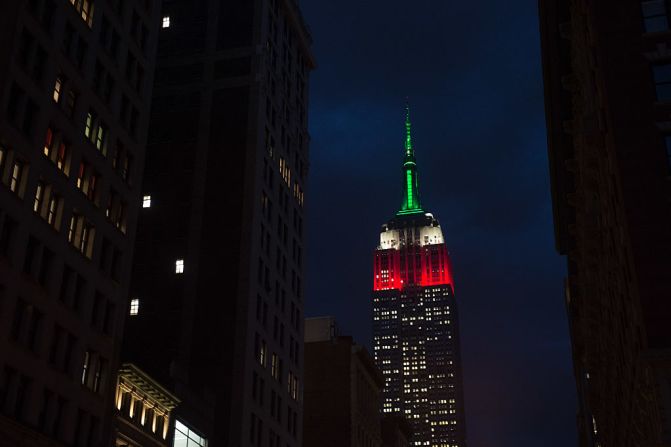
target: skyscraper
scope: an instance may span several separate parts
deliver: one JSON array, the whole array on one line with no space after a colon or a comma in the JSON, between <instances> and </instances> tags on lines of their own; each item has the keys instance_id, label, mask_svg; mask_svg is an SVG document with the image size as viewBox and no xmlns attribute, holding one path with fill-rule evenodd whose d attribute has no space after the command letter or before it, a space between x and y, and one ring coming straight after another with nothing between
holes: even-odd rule
<instances>
[{"instance_id":1,"label":"skyscraper","mask_svg":"<svg viewBox=\"0 0 671 447\"><path fill-rule=\"evenodd\" d=\"M374 255L373 321L375 362L383 372L385 383L382 413L387 414L400 413L408 419L413 429L412 443L416 446L465 446L465 426L457 309L448 252L438 220L430 213L425 211L420 204L417 169L412 139L409 112L407 108L405 125L406 133L402 177L403 197L401 207L394 217L382 226L379 243Z\"/></svg>"},{"instance_id":2,"label":"skyscraper","mask_svg":"<svg viewBox=\"0 0 671 447\"><path fill-rule=\"evenodd\" d=\"M127 300L135 225L140 207L140 176L144 158L159 17L158 1L82 0L0 1L0 445L38 445L106 446L112 443L115 377Z\"/></svg>"},{"instance_id":3,"label":"skyscraper","mask_svg":"<svg viewBox=\"0 0 671 447\"><path fill-rule=\"evenodd\" d=\"M539 0L546 114L556 245L568 263L565 293L579 401L578 426L580 446L671 446L671 251L671 52L671 25L668 1Z\"/></svg>"},{"instance_id":4,"label":"skyscraper","mask_svg":"<svg viewBox=\"0 0 671 447\"><path fill-rule=\"evenodd\" d=\"M163 2L155 86L137 242L131 284L131 301L122 357L147 373L181 401L174 411L176 423L175 446L217 446L301 446L302 390L304 193L306 186L309 136L307 130L308 77L314 62L310 52L311 38L295 0L167 0Z\"/></svg>"}]
</instances>

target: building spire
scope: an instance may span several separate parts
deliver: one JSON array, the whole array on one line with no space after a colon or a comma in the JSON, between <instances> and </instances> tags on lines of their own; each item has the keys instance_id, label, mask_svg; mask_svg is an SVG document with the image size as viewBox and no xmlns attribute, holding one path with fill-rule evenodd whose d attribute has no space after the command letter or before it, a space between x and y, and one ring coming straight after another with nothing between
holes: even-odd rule
<instances>
[{"instance_id":1,"label":"building spire","mask_svg":"<svg viewBox=\"0 0 671 447\"><path fill-rule=\"evenodd\" d=\"M410 155L414 155L414 150L412 145L411 128L410 116L410 112L409 103L406 97L406 116L405 125L406 133L405 148L406 156Z\"/></svg>"},{"instance_id":2,"label":"building spire","mask_svg":"<svg viewBox=\"0 0 671 447\"><path fill-rule=\"evenodd\" d=\"M408 102L406 97L405 142L405 151L403 167L403 177L402 181L403 199L402 206L396 215L414 214L423 212L419 201L418 180L414 150L412 142L410 115L410 110Z\"/></svg>"}]
</instances>

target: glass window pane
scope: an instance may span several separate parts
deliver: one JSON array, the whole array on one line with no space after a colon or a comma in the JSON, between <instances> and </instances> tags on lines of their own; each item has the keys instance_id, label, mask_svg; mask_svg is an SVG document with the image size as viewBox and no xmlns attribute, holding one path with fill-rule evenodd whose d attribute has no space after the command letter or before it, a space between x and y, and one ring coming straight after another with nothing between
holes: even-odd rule
<instances>
[{"instance_id":1,"label":"glass window pane","mask_svg":"<svg viewBox=\"0 0 671 447\"><path fill-rule=\"evenodd\" d=\"M657 98L658 101L666 102L671 101L671 84L660 84L656 86Z\"/></svg>"},{"instance_id":2,"label":"glass window pane","mask_svg":"<svg viewBox=\"0 0 671 447\"><path fill-rule=\"evenodd\" d=\"M182 423L178 420L176 420L175 424L176 430L178 430L184 434L186 435L188 432L188 428Z\"/></svg>"},{"instance_id":3,"label":"glass window pane","mask_svg":"<svg viewBox=\"0 0 671 447\"><path fill-rule=\"evenodd\" d=\"M666 64L662 65L654 65L653 69L654 77L656 83L668 82L671 81L671 64Z\"/></svg>"},{"instance_id":4,"label":"glass window pane","mask_svg":"<svg viewBox=\"0 0 671 447\"><path fill-rule=\"evenodd\" d=\"M665 1L663 0L653 0L651 1L646 1L642 2L642 8L643 16L647 18L654 16L662 15L666 14Z\"/></svg>"},{"instance_id":5,"label":"glass window pane","mask_svg":"<svg viewBox=\"0 0 671 447\"><path fill-rule=\"evenodd\" d=\"M659 16L655 17L652 17L644 19L644 23L645 31L649 33L656 32L661 32L669 30L669 25L668 20L666 16Z\"/></svg>"}]
</instances>

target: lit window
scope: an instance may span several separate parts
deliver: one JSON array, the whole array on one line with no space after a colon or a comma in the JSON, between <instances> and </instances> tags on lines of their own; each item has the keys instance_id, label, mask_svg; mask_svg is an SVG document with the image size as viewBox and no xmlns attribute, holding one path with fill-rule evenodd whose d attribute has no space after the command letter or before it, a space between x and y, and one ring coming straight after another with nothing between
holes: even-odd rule
<instances>
[{"instance_id":1,"label":"lit window","mask_svg":"<svg viewBox=\"0 0 671 447\"><path fill-rule=\"evenodd\" d=\"M179 259L175 261L175 273L180 274L182 274L184 271L184 261L183 259Z\"/></svg>"},{"instance_id":2,"label":"lit window","mask_svg":"<svg viewBox=\"0 0 671 447\"><path fill-rule=\"evenodd\" d=\"M145 208L150 208L151 206L151 196L149 195L145 195L144 197L143 195L143 200L142 207Z\"/></svg>"},{"instance_id":3,"label":"lit window","mask_svg":"<svg viewBox=\"0 0 671 447\"><path fill-rule=\"evenodd\" d=\"M669 30L669 24L665 0L653 0L649 1L643 1L641 4L645 32L660 32Z\"/></svg>"},{"instance_id":4,"label":"lit window","mask_svg":"<svg viewBox=\"0 0 671 447\"><path fill-rule=\"evenodd\" d=\"M170 26L170 16L164 16L162 19L162 28L169 28Z\"/></svg>"},{"instance_id":5,"label":"lit window","mask_svg":"<svg viewBox=\"0 0 671 447\"><path fill-rule=\"evenodd\" d=\"M56 79L53 94L53 99L55 103L59 103L60 101L61 94L63 83L63 79L62 75L59 75Z\"/></svg>"},{"instance_id":6,"label":"lit window","mask_svg":"<svg viewBox=\"0 0 671 447\"><path fill-rule=\"evenodd\" d=\"M10 181L10 190L15 193L19 193L19 189L24 171L24 166L22 162L17 160L14 163L12 167Z\"/></svg>"},{"instance_id":7,"label":"lit window","mask_svg":"<svg viewBox=\"0 0 671 447\"><path fill-rule=\"evenodd\" d=\"M140 300L137 298L135 298L131 300L130 307L130 314L131 316L135 316L139 314Z\"/></svg>"},{"instance_id":8,"label":"lit window","mask_svg":"<svg viewBox=\"0 0 671 447\"><path fill-rule=\"evenodd\" d=\"M40 210L44 196L44 183L40 180L37 185L36 192L34 200L34 204L33 208L34 212L40 212Z\"/></svg>"},{"instance_id":9,"label":"lit window","mask_svg":"<svg viewBox=\"0 0 671 447\"><path fill-rule=\"evenodd\" d=\"M200 435L180 421L176 419L175 424L174 440L173 445L175 447L207 447L208 444L207 439Z\"/></svg>"}]
</instances>

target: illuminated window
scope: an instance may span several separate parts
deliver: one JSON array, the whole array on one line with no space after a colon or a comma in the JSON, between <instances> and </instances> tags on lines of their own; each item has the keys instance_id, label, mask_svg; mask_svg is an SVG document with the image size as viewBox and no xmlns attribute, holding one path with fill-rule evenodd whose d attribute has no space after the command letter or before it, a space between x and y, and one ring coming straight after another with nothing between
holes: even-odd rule
<instances>
[{"instance_id":1,"label":"illuminated window","mask_svg":"<svg viewBox=\"0 0 671 447\"><path fill-rule=\"evenodd\" d=\"M669 24L666 4L665 0L652 0L650 1L642 1L641 5L645 32L649 33L652 32L660 32L669 30Z\"/></svg>"},{"instance_id":2,"label":"illuminated window","mask_svg":"<svg viewBox=\"0 0 671 447\"><path fill-rule=\"evenodd\" d=\"M173 447L208 447L207 439L197 433L179 420L175 420L175 429Z\"/></svg>"},{"instance_id":3,"label":"illuminated window","mask_svg":"<svg viewBox=\"0 0 671 447\"><path fill-rule=\"evenodd\" d=\"M10 181L10 190L15 193L19 194L19 190L23 176L24 172L24 165L20 160L16 160L12 167Z\"/></svg>"},{"instance_id":4,"label":"illuminated window","mask_svg":"<svg viewBox=\"0 0 671 447\"><path fill-rule=\"evenodd\" d=\"M144 197L143 195L143 200L142 207L145 208L150 208L151 206L151 196L149 195L145 195Z\"/></svg>"},{"instance_id":5,"label":"illuminated window","mask_svg":"<svg viewBox=\"0 0 671 447\"><path fill-rule=\"evenodd\" d=\"M179 259L175 261L175 273L180 274L182 274L184 271L184 261L183 259Z\"/></svg>"},{"instance_id":6,"label":"illuminated window","mask_svg":"<svg viewBox=\"0 0 671 447\"><path fill-rule=\"evenodd\" d=\"M130 307L130 314L131 316L135 316L139 314L140 300L137 298L135 298L131 300Z\"/></svg>"},{"instance_id":7,"label":"illuminated window","mask_svg":"<svg viewBox=\"0 0 671 447\"><path fill-rule=\"evenodd\" d=\"M40 209L43 201L44 195L44 189L45 189L43 181L39 181L37 185L36 192L34 200L34 204L33 208L34 212L40 212Z\"/></svg>"},{"instance_id":8,"label":"illuminated window","mask_svg":"<svg viewBox=\"0 0 671 447\"><path fill-rule=\"evenodd\" d=\"M164 16L162 19L162 28L169 28L170 26L170 16Z\"/></svg>"},{"instance_id":9,"label":"illuminated window","mask_svg":"<svg viewBox=\"0 0 671 447\"><path fill-rule=\"evenodd\" d=\"M55 103L59 103L60 101L63 84L63 76L59 75L56 79L53 94L53 99Z\"/></svg>"},{"instance_id":10,"label":"illuminated window","mask_svg":"<svg viewBox=\"0 0 671 447\"><path fill-rule=\"evenodd\" d=\"M94 4L93 0L70 0L70 3L74 6L81 17L87 24L90 28L92 26L93 18Z\"/></svg>"}]
</instances>

